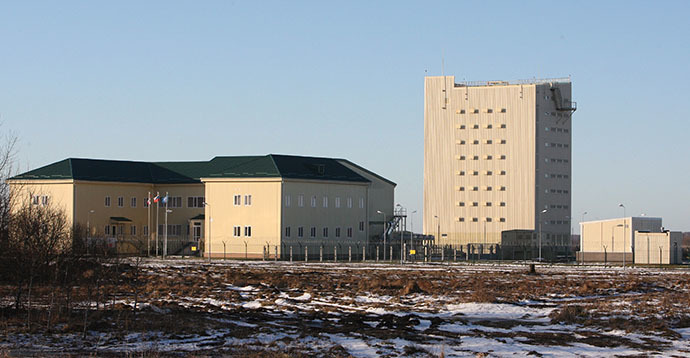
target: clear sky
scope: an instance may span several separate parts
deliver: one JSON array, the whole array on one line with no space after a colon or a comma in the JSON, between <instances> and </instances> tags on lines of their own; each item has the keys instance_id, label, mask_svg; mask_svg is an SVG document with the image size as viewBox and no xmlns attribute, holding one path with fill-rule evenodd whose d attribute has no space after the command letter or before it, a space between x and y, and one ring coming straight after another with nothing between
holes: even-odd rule
<instances>
[{"instance_id":1,"label":"clear sky","mask_svg":"<svg viewBox=\"0 0 690 358\"><path fill-rule=\"evenodd\" d=\"M688 157L690 76L690 1L586 1L447 1L337 1L62 1L3 1L0 5L0 119L3 132L12 131L20 139L18 158L22 171L70 157L142 160L208 160L214 156L277 153L348 158L398 183L395 201L421 213L423 180L423 76L441 74L441 59L445 57L445 73L459 80L501 80L572 76L574 99L579 107L573 118L573 215L577 222L585 210L587 219L601 219L623 215L617 204L625 203L628 215L661 216L669 229L690 231L690 161ZM414 221L416 230L421 229L419 213Z\"/></svg>"}]
</instances>

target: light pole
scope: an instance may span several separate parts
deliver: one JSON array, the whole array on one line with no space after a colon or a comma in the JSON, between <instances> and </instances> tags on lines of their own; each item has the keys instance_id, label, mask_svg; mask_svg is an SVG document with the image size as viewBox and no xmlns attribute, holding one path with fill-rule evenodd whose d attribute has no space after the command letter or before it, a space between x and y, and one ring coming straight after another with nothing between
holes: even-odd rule
<instances>
[{"instance_id":1,"label":"light pole","mask_svg":"<svg viewBox=\"0 0 690 358\"><path fill-rule=\"evenodd\" d=\"M211 205L209 203L205 202L203 204L204 207L208 207L209 212L209 216L208 237L208 260L210 263L211 259L211 229L212 223L211 208L210 210ZM224 244L224 253L225 251L225 242Z\"/></svg>"},{"instance_id":2,"label":"light pole","mask_svg":"<svg viewBox=\"0 0 690 358\"><path fill-rule=\"evenodd\" d=\"M413 224L413 218L415 213L417 213L417 211L416 210L411 212L411 245L410 250L414 250L414 241ZM415 253L415 258L416 256L416 251Z\"/></svg>"},{"instance_id":3,"label":"light pole","mask_svg":"<svg viewBox=\"0 0 690 358\"><path fill-rule=\"evenodd\" d=\"M386 214L383 212L379 210L377 210L377 213L382 214L383 218L383 222L382 220L383 226L383 259L385 262L386 250Z\"/></svg>"},{"instance_id":4,"label":"light pole","mask_svg":"<svg viewBox=\"0 0 690 358\"><path fill-rule=\"evenodd\" d=\"M542 262L542 214L547 212L547 209L543 209L539 214L539 256L538 261Z\"/></svg>"},{"instance_id":5,"label":"light pole","mask_svg":"<svg viewBox=\"0 0 690 358\"><path fill-rule=\"evenodd\" d=\"M164 259L167 258L167 240L168 230L167 221L168 213L172 213L173 211L169 209L166 208L165 215L165 223L164 234L163 257Z\"/></svg>"},{"instance_id":6,"label":"light pole","mask_svg":"<svg viewBox=\"0 0 690 358\"><path fill-rule=\"evenodd\" d=\"M624 212L623 219L624 236L623 239L623 267L625 270L625 264L626 248L625 241L627 232L626 229L627 224L626 223L626 207L621 202L618 206L622 208L623 208L623 214ZM634 248L634 241L633 239L632 245ZM634 253L634 249L633 247L633 251Z\"/></svg>"},{"instance_id":7,"label":"light pole","mask_svg":"<svg viewBox=\"0 0 690 358\"><path fill-rule=\"evenodd\" d=\"M438 246L438 241L440 241L440 220L438 216L436 214L434 217L437 221L437 235L435 241Z\"/></svg>"},{"instance_id":8,"label":"light pole","mask_svg":"<svg viewBox=\"0 0 690 358\"><path fill-rule=\"evenodd\" d=\"M404 232L402 224L400 227L401 228L400 233L400 262L401 266L403 264L404 250L403 246L404 242ZM402 216L403 212L403 207L399 204L396 206L400 208L400 215ZM401 218L402 221L402 217Z\"/></svg>"}]
</instances>

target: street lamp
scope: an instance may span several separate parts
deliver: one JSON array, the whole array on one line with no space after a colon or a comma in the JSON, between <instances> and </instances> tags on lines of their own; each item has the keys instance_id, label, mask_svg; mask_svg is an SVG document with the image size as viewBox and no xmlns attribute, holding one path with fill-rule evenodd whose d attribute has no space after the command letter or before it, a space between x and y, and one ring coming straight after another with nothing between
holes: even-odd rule
<instances>
[{"instance_id":1,"label":"street lamp","mask_svg":"<svg viewBox=\"0 0 690 358\"><path fill-rule=\"evenodd\" d=\"M163 250L164 248L163 257L164 259L167 258L167 242L168 228L167 221L168 213L172 213L173 211L169 209L166 209L165 214L165 219L164 238L164 245Z\"/></svg>"},{"instance_id":2,"label":"street lamp","mask_svg":"<svg viewBox=\"0 0 690 358\"><path fill-rule=\"evenodd\" d=\"M416 210L411 212L411 245L410 250L414 250L414 232L413 228L414 214L418 212ZM416 251L415 253L415 258L416 256Z\"/></svg>"},{"instance_id":3,"label":"street lamp","mask_svg":"<svg viewBox=\"0 0 690 358\"><path fill-rule=\"evenodd\" d=\"M212 218L210 214L211 214L210 204L206 202L202 202L204 207L209 207L209 218L208 237L208 260L210 263L211 259L211 228Z\"/></svg>"},{"instance_id":4,"label":"street lamp","mask_svg":"<svg viewBox=\"0 0 690 358\"><path fill-rule=\"evenodd\" d=\"M623 214L624 212L623 219L623 226L624 230L623 245L624 245L623 250L623 268L625 268L626 244L625 246L626 234L627 234L626 227L627 227L626 220L626 207L621 202L618 206L622 208L623 208ZM633 259L634 257L634 239L632 243L633 250L632 248L633 254Z\"/></svg>"},{"instance_id":5,"label":"street lamp","mask_svg":"<svg viewBox=\"0 0 690 358\"><path fill-rule=\"evenodd\" d=\"M401 266L403 264L404 250L403 246L404 242L404 231L402 225L399 227L401 228L400 233L400 262ZM399 215L403 215L404 208L398 203L396 206L400 208L400 212ZM402 221L402 216L401 219Z\"/></svg>"},{"instance_id":6,"label":"street lamp","mask_svg":"<svg viewBox=\"0 0 690 358\"><path fill-rule=\"evenodd\" d=\"M547 212L549 210L545 209L539 213L539 256L538 261L542 262L542 214Z\"/></svg>"},{"instance_id":7,"label":"street lamp","mask_svg":"<svg viewBox=\"0 0 690 358\"><path fill-rule=\"evenodd\" d=\"M382 220L383 226L383 242L384 240L383 247L383 259L385 262L386 250L386 214L383 212L379 210L377 210L377 213L383 215L383 222Z\"/></svg>"}]
</instances>

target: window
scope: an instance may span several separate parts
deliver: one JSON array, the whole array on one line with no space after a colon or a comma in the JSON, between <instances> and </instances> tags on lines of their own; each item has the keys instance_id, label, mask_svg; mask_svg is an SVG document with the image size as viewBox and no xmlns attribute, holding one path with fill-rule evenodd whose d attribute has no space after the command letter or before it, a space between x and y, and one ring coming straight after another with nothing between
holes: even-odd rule
<instances>
[{"instance_id":1,"label":"window","mask_svg":"<svg viewBox=\"0 0 690 358\"><path fill-rule=\"evenodd\" d=\"M465 125L461 125L460 124L459 129L466 129L466 126Z\"/></svg>"},{"instance_id":2,"label":"window","mask_svg":"<svg viewBox=\"0 0 690 358\"><path fill-rule=\"evenodd\" d=\"M476 176L478 175L478 171L473 171L473 175Z\"/></svg>"},{"instance_id":3,"label":"window","mask_svg":"<svg viewBox=\"0 0 690 358\"><path fill-rule=\"evenodd\" d=\"M104 234L106 235L110 235L111 228L110 225L106 225L104 228Z\"/></svg>"},{"instance_id":4,"label":"window","mask_svg":"<svg viewBox=\"0 0 690 358\"><path fill-rule=\"evenodd\" d=\"M485 158L486 160L490 160L493 159L492 155L486 155Z\"/></svg>"},{"instance_id":5,"label":"window","mask_svg":"<svg viewBox=\"0 0 690 358\"><path fill-rule=\"evenodd\" d=\"M461 186L457 189L460 191L465 191L465 187Z\"/></svg>"},{"instance_id":6,"label":"window","mask_svg":"<svg viewBox=\"0 0 690 358\"><path fill-rule=\"evenodd\" d=\"M336 208L340 208L340 197L336 197L335 200L335 206Z\"/></svg>"},{"instance_id":7,"label":"window","mask_svg":"<svg viewBox=\"0 0 690 358\"><path fill-rule=\"evenodd\" d=\"M476 218L472 218L473 223L474 222L478 222L478 218L474 217Z\"/></svg>"},{"instance_id":8,"label":"window","mask_svg":"<svg viewBox=\"0 0 690 358\"><path fill-rule=\"evenodd\" d=\"M506 187L505 186L501 186L500 189L500 191L506 191Z\"/></svg>"},{"instance_id":9,"label":"window","mask_svg":"<svg viewBox=\"0 0 690 358\"><path fill-rule=\"evenodd\" d=\"M463 176L465 175L465 171L459 171L458 175Z\"/></svg>"},{"instance_id":10,"label":"window","mask_svg":"<svg viewBox=\"0 0 690 358\"><path fill-rule=\"evenodd\" d=\"M505 129L506 128L506 124L501 124L500 127L501 129Z\"/></svg>"},{"instance_id":11,"label":"window","mask_svg":"<svg viewBox=\"0 0 690 358\"><path fill-rule=\"evenodd\" d=\"M135 229L137 229L136 225L130 225L130 235L135 236L137 234L137 230Z\"/></svg>"},{"instance_id":12,"label":"window","mask_svg":"<svg viewBox=\"0 0 690 358\"><path fill-rule=\"evenodd\" d=\"M43 206L47 206L49 203L49 196L44 196L46 195L42 196L41 197L41 205Z\"/></svg>"},{"instance_id":13,"label":"window","mask_svg":"<svg viewBox=\"0 0 690 358\"><path fill-rule=\"evenodd\" d=\"M352 199L353 198L349 197L347 199L347 206L348 208L352 208Z\"/></svg>"},{"instance_id":14,"label":"window","mask_svg":"<svg viewBox=\"0 0 690 358\"><path fill-rule=\"evenodd\" d=\"M240 226L234 226L233 229L233 233L234 237L240 237L241 235L241 230Z\"/></svg>"},{"instance_id":15,"label":"window","mask_svg":"<svg viewBox=\"0 0 690 358\"><path fill-rule=\"evenodd\" d=\"M118 207L124 207L124 198L122 197L118 197L117 199L117 203Z\"/></svg>"},{"instance_id":16,"label":"window","mask_svg":"<svg viewBox=\"0 0 690 358\"><path fill-rule=\"evenodd\" d=\"M465 205L465 203L464 202L459 202L458 204L460 207L464 207Z\"/></svg>"},{"instance_id":17,"label":"window","mask_svg":"<svg viewBox=\"0 0 690 358\"><path fill-rule=\"evenodd\" d=\"M502 222L506 222L506 219L504 218L500 218L499 221Z\"/></svg>"},{"instance_id":18,"label":"window","mask_svg":"<svg viewBox=\"0 0 690 358\"><path fill-rule=\"evenodd\" d=\"M506 159L506 155L501 155L500 158L501 160L505 160Z\"/></svg>"},{"instance_id":19,"label":"window","mask_svg":"<svg viewBox=\"0 0 690 358\"><path fill-rule=\"evenodd\" d=\"M485 189L487 191L492 191L492 187L490 186L486 186Z\"/></svg>"},{"instance_id":20,"label":"window","mask_svg":"<svg viewBox=\"0 0 690 358\"><path fill-rule=\"evenodd\" d=\"M465 140L461 140L456 142L461 145L465 145L466 143L466 141Z\"/></svg>"},{"instance_id":21,"label":"window","mask_svg":"<svg viewBox=\"0 0 690 358\"><path fill-rule=\"evenodd\" d=\"M39 205L39 196L31 196L31 201L32 205ZM106 201L108 204L105 205L109 207L109 201Z\"/></svg>"},{"instance_id":22,"label":"window","mask_svg":"<svg viewBox=\"0 0 690 358\"><path fill-rule=\"evenodd\" d=\"M504 139L503 138L500 142L500 144L506 144L506 140Z\"/></svg>"},{"instance_id":23,"label":"window","mask_svg":"<svg viewBox=\"0 0 690 358\"><path fill-rule=\"evenodd\" d=\"M141 228L143 228L143 234L145 235L149 235L149 229L148 225L145 225Z\"/></svg>"},{"instance_id":24,"label":"window","mask_svg":"<svg viewBox=\"0 0 690 358\"><path fill-rule=\"evenodd\" d=\"M311 227L310 231L310 235L312 238L316 237L316 227Z\"/></svg>"},{"instance_id":25,"label":"window","mask_svg":"<svg viewBox=\"0 0 690 358\"><path fill-rule=\"evenodd\" d=\"M465 114L466 113L465 109L462 109L458 112L461 114Z\"/></svg>"},{"instance_id":26,"label":"window","mask_svg":"<svg viewBox=\"0 0 690 358\"><path fill-rule=\"evenodd\" d=\"M245 226L244 229L244 236L247 237L251 237L252 235L252 227L250 226Z\"/></svg>"},{"instance_id":27,"label":"window","mask_svg":"<svg viewBox=\"0 0 690 358\"><path fill-rule=\"evenodd\" d=\"M500 171L500 175L506 175L506 171Z\"/></svg>"},{"instance_id":28,"label":"window","mask_svg":"<svg viewBox=\"0 0 690 358\"><path fill-rule=\"evenodd\" d=\"M364 208L364 199L362 196L359 200L359 208L362 209Z\"/></svg>"},{"instance_id":29,"label":"window","mask_svg":"<svg viewBox=\"0 0 690 358\"><path fill-rule=\"evenodd\" d=\"M489 109L491 108L487 109L487 113L493 113L493 109Z\"/></svg>"},{"instance_id":30,"label":"window","mask_svg":"<svg viewBox=\"0 0 690 358\"><path fill-rule=\"evenodd\" d=\"M504 202L500 202L500 206L503 207L507 206L506 205L506 203Z\"/></svg>"},{"instance_id":31,"label":"window","mask_svg":"<svg viewBox=\"0 0 690 358\"><path fill-rule=\"evenodd\" d=\"M290 237L291 232L291 228L288 226L289 227L285 227L285 237Z\"/></svg>"},{"instance_id":32,"label":"window","mask_svg":"<svg viewBox=\"0 0 690 358\"><path fill-rule=\"evenodd\" d=\"M335 237L338 238L340 237L341 231L340 227L336 227L335 230Z\"/></svg>"},{"instance_id":33,"label":"window","mask_svg":"<svg viewBox=\"0 0 690 358\"><path fill-rule=\"evenodd\" d=\"M169 198L168 199L168 207L173 208L181 208L182 206L182 197L171 197Z\"/></svg>"},{"instance_id":34,"label":"window","mask_svg":"<svg viewBox=\"0 0 690 358\"><path fill-rule=\"evenodd\" d=\"M364 221L360 221L359 224L359 231L362 231L363 232L365 228L365 223Z\"/></svg>"},{"instance_id":35,"label":"window","mask_svg":"<svg viewBox=\"0 0 690 358\"><path fill-rule=\"evenodd\" d=\"M478 202L473 202L472 205L473 207L477 207L478 206Z\"/></svg>"},{"instance_id":36,"label":"window","mask_svg":"<svg viewBox=\"0 0 690 358\"><path fill-rule=\"evenodd\" d=\"M324 227L322 230L322 233L324 238L328 237L328 227Z\"/></svg>"},{"instance_id":37,"label":"window","mask_svg":"<svg viewBox=\"0 0 690 358\"><path fill-rule=\"evenodd\" d=\"M143 199L143 206L144 208L148 208L150 205L150 201L149 203L150 198L147 197Z\"/></svg>"},{"instance_id":38,"label":"window","mask_svg":"<svg viewBox=\"0 0 690 358\"><path fill-rule=\"evenodd\" d=\"M289 195L285 195L284 202L285 207L290 207L291 205L291 196Z\"/></svg>"},{"instance_id":39,"label":"window","mask_svg":"<svg viewBox=\"0 0 690 358\"><path fill-rule=\"evenodd\" d=\"M501 113L506 113L506 108L502 108L501 111Z\"/></svg>"},{"instance_id":40,"label":"window","mask_svg":"<svg viewBox=\"0 0 690 358\"><path fill-rule=\"evenodd\" d=\"M137 198L135 197L131 197L130 201L130 205L132 208L136 208L137 206Z\"/></svg>"},{"instance_id":41,"label":"window","mask_svg":"<svg viewBox=\"0 0 690 358\"><path fill-rule=\"evenodd\" d=\"M353 231L352 227L348 227L347 230L347 236L348 238L352 238L353 236Z\"/></svg>"},{"instance_id":42,"label":"window","mask_svg":"<svg viewBox=\"0 0 690 358\"><path fill-rule=\"evenodd\" d=\"M301 194L299 195L298 196L298 207L303 207L304 205L304 196L305 195Z\"/></svg>"},{"instance_id":43,"label":"window","mask_svg":"<svg viewBox=\"0 0 690 358\"><path fill-rule=\"evenodd\" d=\"M458 220L460 222L464 222L465 220L465 218L463 217L459 217Z\"/></svg>"},{"instance_id":44,"label":"window","mask_svg":"<svg viewBox=\"0 0 690 358\"><path fill-rule=\"evenodd\" d=\"M476 109L476 107L473 111L474 114L478 114L479 113L479 109Z\"/></svg>"},{"instance_id":45,"label":"window","mask_svg":"<svg viewBox=\"0 0 690 358\"><path fill-rule=\"evenodd\" d=\"M168 225L167 226L167 236L181 236L182 232L182 225L174 225L170 224ZM166 227L161 224L157 226L160 234L161 232L164 236L165 235L165 231L164 231Z\"/></svg>"},{"instance_id":46,"label":"window","mask_svg":"<svg viewBox=\"0 0 690 358\"><path fill-rule=\"evenodd\" d=\"M474 124L473 127L473 129L479 129L479 125L478 124Z\"/></svg>"},{"instance_id":47,"label":"window","mask_svg":"<svg viewBox=\"0 0 690 358\"><path fill-rule=\"evenodd\" d=\"M316 196L312 196L311 199L311 207L315 208L317 205L317 198Z\"/></svg>"},{"instance_id":48,"label":"window","mask_svg":"<svg viewBox=\"0 0 690 358\"><path fill-rule=\"evenodd\" d=\"M476 186L475 185L472 189L472 191L478 191L478 187Z\"/></svg>"},{"instance_id":49,"label":"window","mask_svg":"<svg viewBox=\"0 0 690 358\"><path fill-rule=\"evenodd\" d=\"M241 195L234 195L234 205L237 206L241 205Z\"/></svg>"},{"instance_id":50,"label":"window","mask_svg":"<svg viewBox=\"0 0 690 358\"><path fill-rule=\"evenodd\" d=\"M479 156L475 155L474 157L473 155L473 160L479 160Z\"/></svg>"},{"instance_id":51,"label":"window","mask_svg":"<svg viewBox=\"0 0 690 358\"><path fill-rule=\"evenodd\" d=\"M479 140L474 140L473 143L474 144L476 145L479 144Z\"/></svg>"},{"instance_id":52,"label":"window","mask_svg":"<svg viewBox=\"0 0 690 358\"><path fill-rule=\"evenodd\" d=\"M490 202L486 202L485 205L487 207L491 207L492 205L492 203Z\"/></svg>"},{"instance_id":53,"label":"window","mask_svg":"<svg viewBox=\"0 0 690 358\"><path fill-rule=\"evenodd\" d=\"M492 124L487 124L486 128L488 129L492 129L493 128Z\"/></svg>"},{"instance_id":54,"label":"window","mask_svg":"<svg viewBox=\"0 0 690 358\"><path fill-rule=\"evenodd\" d=\"M459 160L465 160L465 156L463 156L465 155L461 156L460 155Z\"/></svg>"},{"instance_id":55,"label":"window","mask_svg":"<svg viewBox=\"0 0 690 358\"><path fill-rule=\"evenodd\" d=\"M304 228L300 226L299 228L298 226L298 237L301 238L304 236Z\"/></svg>"},{"instance_id":56,"label":"window","mask_svg":"<svg viewBox=\"0 0 690 358\"><path fill-rule=\"evenodd\" d=\"M190 208L203 208L204 206L205 201L205 197L201 196L197 196L193 197L188 197L188 203L187 207Z\"/></svg>"},{"instance_id":57,"label":"window","mask_svg":"<svg viewBox=\"0 0 690 358\"><path fill-rule=\"evenodd\" d=\"M111 205L111 198L108 196L106 196L105 199L105 204L104 202L105 207L110 207ZM36 197L36 206L38 203L38 197Z\"/></svg>"},{"instance_id":58,"label":"window","mask_svg":"<svg viewBox=\"0 0 690 358\"><path fill-rule=\"evenodd\" d=\"M248 194L244 196L244 205L247 206L251 206L252 204L252 195ZM250 230L251 232L251 228L250 226Z\"/></svg>"},{"instance_id":59,"label":"window","mask_svg":"<svg viewBox=\"0 0 690 358\"><path fill-rule=\"evenodd\" d=\"M486 171L485 174L489 176L491 176L493 174L492 171Z\"/></svg>"},{"instance_id":60,"label":"window","mask_svg":"<svg viewBox=\"0 0 690 358\"><path fill-rule=\"evenodd\" d=\"M486 222L492 222L492 218L491 217L487 217L485 218Z\"/></svg>"},{"instance_id":61,"label":"window","mask_svg":"<svg viewBox=\"0 0 690 358\"><path fill-rule=\"evenodd\" d=\"M488 139L490 140L486 140L485 143L486 144L492 144L493 143L492 140Z\"/></svg>"},{"instance_id":62,"label":"window","mask_svg":"<svg viewBox=\"0 0 690 358\"><path fill-rule=\"evenodd\" d=\"M328 198L329 197L325 196L323 198L323 208L327 208L328 206Z\"/></svg>"}]
</instances>

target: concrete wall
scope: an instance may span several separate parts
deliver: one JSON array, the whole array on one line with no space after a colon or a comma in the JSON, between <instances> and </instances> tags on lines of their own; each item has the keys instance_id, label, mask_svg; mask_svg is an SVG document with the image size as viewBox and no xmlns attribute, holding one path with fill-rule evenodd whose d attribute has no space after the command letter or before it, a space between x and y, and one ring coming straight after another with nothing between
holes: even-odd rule
<instances>
[{"instance_id":1,"label":"concrete wall","mask_svg":"<svg viewBox=\"0 0 690 358\"><path fill-rule=\"evenodd\" d=\"M582 243L581 252L604 252L605 250L610 253L623 252L632 253L633 237L634 231L643 231L660 232L662 222L662 218L640 217L628 217L608 220L592 221L581 223Z\"/></svg>"},{"instance_id":2,"label":"concrete wall","mask_svg":"<svg viewBox=\"0 0 690 358\"><path fill-rule=\"evenodd\" d=\"M263 256L265 246L271 246L271 256L276 245L280 246L281 218L281 190L282 182L280 178L233 179L229 178L217 179L204 179L205 187L205 196L209 204L206 208L205 221L206 232L208 238L205 242L205 256L222 257L225 242L225 256L230 257L245 257L245 248L247 258L259 258ZM245 199L246 195L251 195L251 205L245 205ZM240 205L235 205L234 195L240 195ZM245 235L245 227L251 227L251 236ZM236 236L234 230L235 225L240 227L240 235Z\"/></svg>"},{"instance_id":3,"label":"concrete wall","mask_svg":"<svg viewBox=\"0 0 690 358\"><path fill-rule=\"evenodd\" d=\"M659 233L637 232L635 234L636 245L635 248L635 264L682 264L682 233L678 232L665 232Z\"/></svg>"},{"instance_id":4,"label":"concrete wall","mask_svg":"<svg viewBox=\"0 0 690 358\"><path fill-rule=\"evenodd\" d=\"M425 78L424 124L425 128L424 207L423 221L425 234L436 235L440 224L440 244L464 244L484 240L485 230L488 243L500 243L501 231L514 229L531 230L537 229L538 212L547 206L548 212L542 216L545 238L550 241L557 235L563 241L567 241L569 234L570 196L570 112L557 114L551 97L550 85L534 84L517 85L455 86L453 76ZM570 99L570 83L558 83L564 98ZM545 143L562 144L547 147ZM556 175L545 179L544 174ZM550 129L559 128L560 132Z\"/></svg>"}]
</instances>

